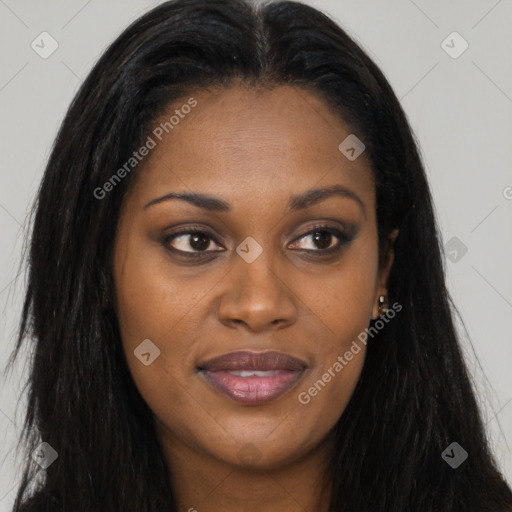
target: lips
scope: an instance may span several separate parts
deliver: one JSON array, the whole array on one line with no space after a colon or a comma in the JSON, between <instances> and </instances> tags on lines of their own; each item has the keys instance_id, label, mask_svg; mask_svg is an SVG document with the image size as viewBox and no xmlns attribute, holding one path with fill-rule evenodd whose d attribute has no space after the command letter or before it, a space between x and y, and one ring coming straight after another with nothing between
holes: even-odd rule
<instances>
[{"instance_id":1,"label":"lips","mask_svg":"<svg viewBox=\"0 0 512 512\"><path fill-rule=\"evenodd\" d=\"M274 351L262 352L238 351L217 357L198 365L198 369L212 371L235 371L254 370L258 371L281 370L299 371L306 367L300 360L284 353Z\"/></svg>"},{"instance_id":2,"label":"lips","mask_svg":"<svg viewBox=\"0 0 512 512\"><path fill-rule=\"evenodd\" d=\"M290 355L275 351L261 352L239 351L216 357L198 365L198 370L205 379L215 390L220 392L237 402L249 405L257 405L269 402L276 399L292 388L300 378L307 366L304 362Z\"/></svg>"}]
</instances>

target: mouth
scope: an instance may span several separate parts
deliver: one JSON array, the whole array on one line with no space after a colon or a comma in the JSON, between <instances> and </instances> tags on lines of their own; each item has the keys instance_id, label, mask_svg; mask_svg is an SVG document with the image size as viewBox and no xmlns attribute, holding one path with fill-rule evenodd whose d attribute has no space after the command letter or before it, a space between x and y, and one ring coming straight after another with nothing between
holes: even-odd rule
<instances>
[{"instance_id":1,"label":"mouth","mask_svg":"<svg viewBox=\"0 0 512 512\"><path fill-rule=\"evenodd\" d=\"M211 387L215 390L227 396L236 402L247 405L259 405L275 400L293 388L299 380L307 367L305 363L290 355L274 351L262 352L239 351L220 356L200 364L197 369Z\"/></svg>"}]
</instances>

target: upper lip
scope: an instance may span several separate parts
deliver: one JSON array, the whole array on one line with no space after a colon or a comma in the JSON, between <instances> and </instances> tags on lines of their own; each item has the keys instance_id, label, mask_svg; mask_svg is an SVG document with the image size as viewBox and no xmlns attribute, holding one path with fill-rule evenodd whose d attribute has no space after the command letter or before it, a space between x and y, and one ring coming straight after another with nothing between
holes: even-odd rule
<instances>
[{"instance_id":1,"label":"upper lip","mask_svg":"<svg viewBox=\"0 0 512 512\"><path fill-rule=\"evenodd\" d=\"M274 370L291 370L296 371L303 370L307 365L300 360L288 354L276 351L254 352L245 350L230 353L219 356L206 361L198 366L198 370L219 371L236 371L253 370L257 371Z\"/></svg>"}]
</instances>

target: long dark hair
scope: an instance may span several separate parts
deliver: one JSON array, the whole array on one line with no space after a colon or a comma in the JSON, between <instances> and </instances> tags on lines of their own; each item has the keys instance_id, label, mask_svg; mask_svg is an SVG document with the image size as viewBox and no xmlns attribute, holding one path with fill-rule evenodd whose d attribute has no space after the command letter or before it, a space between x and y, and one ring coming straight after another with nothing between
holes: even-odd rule
<instances>
[{"instance_id":1,"label":"long dark hair","mask_svg":"<svg viewBox=\"0 0 512 512\"><path fill-rule=\"evenodd\" d=\"M9 364L13 364L25 340L32 342L31 370L28 380L28 406L22 438L27 460L14 511L177 511L169 471L156 436L151 412L133 382L121 346L118 321L114 310L102 307L102 290L114 292L111 263L113 240L123 198L136 173L136 169L100 201L93 195L146 139L150 126L165 106L201 87L230 87L237 79L253 87L287 84L315 92L361 136L371 161L376 185L379 251L384 254L384 242L394 226L399 228L389 286L389 302L403 305L399 317L368 341L365 365L353 396L335 428L336 445L325 476L332 484L331 511L512 511L512 494L493 461L470 379L464 363L452 315L453 305L446 289L440 240L430 193L418 148L404 113L384 75L357 44L332 19L312 8L296 2L277 2L257 6L242 0L179 0L163 3L137 20L112 43L90 73L72 103L58 133L34 206L29 256L29 275L18 340ZM42 440L58 451L58 459L43 473L29 455ZM441 454L454 440L468 452L468 459L455 470L443 459Z\"/></svg>"}]
</instances>

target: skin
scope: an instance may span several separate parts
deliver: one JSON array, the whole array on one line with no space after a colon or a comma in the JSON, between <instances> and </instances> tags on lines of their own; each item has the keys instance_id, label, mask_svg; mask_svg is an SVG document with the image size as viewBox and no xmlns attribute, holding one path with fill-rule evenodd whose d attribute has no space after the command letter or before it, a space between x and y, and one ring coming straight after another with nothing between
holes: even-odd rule
<instances>
[{"instance_id":1,"label":"skin","mask_svg":"<svg viewBox=\"0 0 512 512\"><path fill-rule=\"evenodd\" d=\"M114 279L123 346L134 381L153 412L159 439L170 468L180 511L327 511L329 484L320 477L332 444L332 431L352 395L364 362L364 346L308 404L300 404L298 394L309 389L349 348L372 319L378 318L377 297L388 294L386 285L393 258L392 247L379 269L374 181L366 153L350 162L337 147L353 131L314 93L288 86L259 90L239 85L227 90L202 90L192 95L199 102L150 153L124 201L114 248ZM308 367L295 387L272 402L255 406L241 405L211 388L196 370L198 362L241 349L257 351L275 350L287 353L307 363ZM361 200L333 195L296 212L286 209L290 197L314 189L335 186L347 187ZM212 195L232 205L230 211L212 212L178 199L165 200L147 207L148 203L171 192L193 192ZM309 231L320 224L353 234L353 240L330 256L321 256L323 248L338 246L336 234L319 246ZM249 264L234 250L249 235L264 249L261 255ZM144 339L150 339L161 351L159 356L147 367L133 353ZM189 233L162 244L165 236L193 226L206 230L206 244L197 246ZM169 248L188 252L210 251L196 260L175 254ZM188 98L169 107L155 125L168 119ZM328 485L322 495L321 484Z\"/></svg>"}]
</instances>

